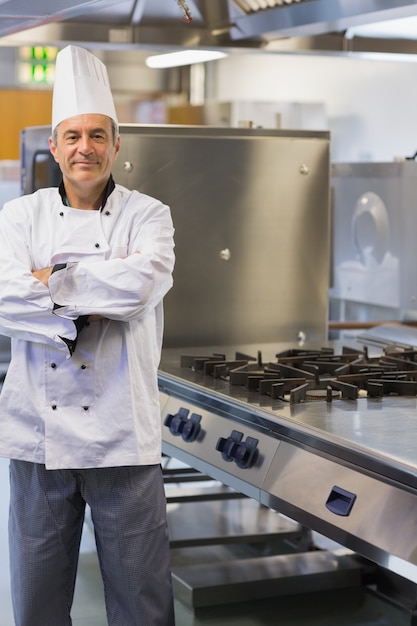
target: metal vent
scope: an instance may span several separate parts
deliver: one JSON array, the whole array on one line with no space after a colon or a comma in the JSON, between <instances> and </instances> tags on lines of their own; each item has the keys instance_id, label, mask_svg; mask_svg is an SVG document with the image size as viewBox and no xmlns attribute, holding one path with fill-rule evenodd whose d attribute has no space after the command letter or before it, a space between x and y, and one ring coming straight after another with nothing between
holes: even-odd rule
<instances>
[{"instance_id":1,"label":"metal vent","mask_svg":"<svg viewBox=\"0 0 417 626\"><path fill-rule=\"evenodd\" d=\"M282 6L286 6L303 3L310 0L233 0L234 4L238 6L243 12L247 14L254 13L272 8L276 8Z\"/></svg>"},{"instance_id":2,"label":"metal vent","mask_svg":"<svg viewBox=\"0 0 417 626\"><path fill-rule=\"evenodd\" d=\"M0 36L34 27L43 24L51 23L73 18L73 17L81 14L88 10L93 11L100 9L109 5L114 4L114 0L52 0L35 0L0 0Z\"/></svg>"}]
</instances>

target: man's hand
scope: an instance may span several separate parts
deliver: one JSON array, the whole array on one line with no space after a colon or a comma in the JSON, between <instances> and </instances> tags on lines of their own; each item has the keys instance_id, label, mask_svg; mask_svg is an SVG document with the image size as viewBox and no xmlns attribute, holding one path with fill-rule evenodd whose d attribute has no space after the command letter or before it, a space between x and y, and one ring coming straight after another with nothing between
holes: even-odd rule
<instances>
[{"instance_id":1,"label":"man's hand","mask_svg":"<svg viewBox=\"0 0 417 626\"><path fill-rule=\"evenodd\" d=\"M49 279L52 272L53 266L42 269L33 271L31 274L46 286L48 286ZM140 254L140 253L139 249L132 254Z\"/></svg>"},{"instance_id":2,"label":"man's hand","mask_svg":"<svg viewBox=\"0 0 417 626\"><path fill-rule=\"evenodd\" d=\"M49 278L52 272L53 266L42 269L33 271L32 275L46 286L48 286L48 284Z\"/></svg>"}]
</instances>

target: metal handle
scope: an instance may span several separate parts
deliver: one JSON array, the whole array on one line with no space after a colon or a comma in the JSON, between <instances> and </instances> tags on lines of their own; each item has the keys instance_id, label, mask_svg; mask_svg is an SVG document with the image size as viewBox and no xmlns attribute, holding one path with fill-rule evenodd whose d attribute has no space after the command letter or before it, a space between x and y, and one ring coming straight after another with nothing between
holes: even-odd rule
<instances>
[{"instance_id":1,"label":"metal handle","mask_svg":"<svg viewBox=\"0 0 417 626\"><path fill-rule=\"evenodd\" d=\"M337 486L334 486L326 502L326 507L333 513L337 515L344 516L348 516L352 509L354 503L356 499L356 494L355 494Z\"/></svg>"}]
</instances>

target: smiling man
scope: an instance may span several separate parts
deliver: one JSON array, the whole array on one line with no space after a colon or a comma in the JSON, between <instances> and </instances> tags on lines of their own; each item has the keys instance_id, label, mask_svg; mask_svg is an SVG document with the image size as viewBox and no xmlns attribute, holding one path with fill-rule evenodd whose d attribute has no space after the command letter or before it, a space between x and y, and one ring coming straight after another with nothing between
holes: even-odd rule
<instances>
[{"instance_id":1,"label":"smiling man","mask_svg":"<svg viewBox=\"0 0 417 626\"><path fill-rule=\"evenodd\" d=\"M57 127L54 136L50 138L50 149L62 172L67 198L70 205L83 209L99 209L105 188L109 181L112 165L118 154L120 147L120 137L117 133L114 122L106 115L81 115L64 120Z\"/></svg>"},{"instance_id":2,"label":"smiling man","mask_svg":"<svg viewBox=\"0 0 417 626\"><path fill-rule=\"evenodd\" d=\"M12 338L12 358L0 397L0 455L10 458L11 498L9 528L12 595L16 626L69 626L85 507L90 505L104 587L109 626L174 626L165 497L161 468L161 430L157 375L163 332L163 298L171 287L174 262L173 227L169 208L156 199L115 184L110 171L121 147L117 118L105 68L101 61L82 48L67 46L57 57L50 149L63 174L59 188L42 189L7 203L0 214L0 332Z\"/></svg>"}]
</instances>

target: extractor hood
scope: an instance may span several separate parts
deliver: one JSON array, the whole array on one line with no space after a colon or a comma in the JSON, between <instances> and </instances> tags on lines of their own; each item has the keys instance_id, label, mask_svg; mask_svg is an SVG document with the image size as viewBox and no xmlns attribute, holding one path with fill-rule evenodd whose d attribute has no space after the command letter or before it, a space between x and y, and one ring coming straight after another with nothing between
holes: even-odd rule
<instances>
[{"instance_id":1,"label":"extractor hood","mask_svg":"<svg viewBox=\"0 0 417 626\"><path fill-rule=\"evenodd\" d=\"M157 0L37 0L0 0L0 45L64 45L71 43L98 48L171 49L185 47L210 47L232 50L246 49L341 52L362 50L416 53L417 44L411 40L346 37L346 33L354 27L383 21L417 16L417 3L413 0ZM185 6L190 19L184 20Z\"/></svg>"}]
</instances>

